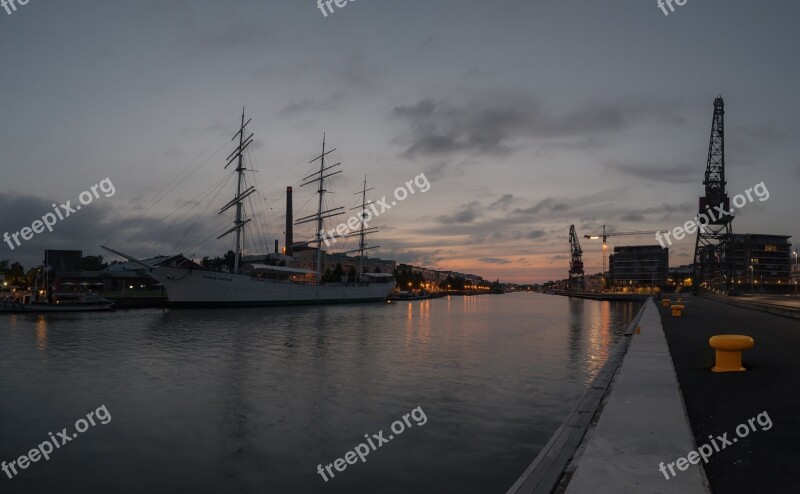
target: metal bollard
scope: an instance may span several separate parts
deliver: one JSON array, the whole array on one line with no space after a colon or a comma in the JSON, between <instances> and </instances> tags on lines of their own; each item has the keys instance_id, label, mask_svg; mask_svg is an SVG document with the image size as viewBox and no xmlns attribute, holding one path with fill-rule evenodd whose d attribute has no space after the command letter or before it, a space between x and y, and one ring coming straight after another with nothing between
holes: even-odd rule
<instances>
[{"instance_id":1,"label":"metal bollard","mask_svg":"<svg viewBox=\"0 0 800 494\"><path fill-rule=\"evenodd\" d=\"M672 316L675 317L680 317L682 316L682 312L685 308L685 306L683 305L673 305L671 306L672 312Z\"/></svg>"},{"instance_id":2,"label":"metal bollard","mask_svg":"<svg viewBox=\"0 0 800 494\"><path fill-rule=\"evenodd\" d=\"M716 361L715 365L712 369L713 372L739 372L747 370L742 365L742 351L754 347L754 338L744 335L716 335L709 338L709 345L716 350Z\"/></svg>"}]
</instances>

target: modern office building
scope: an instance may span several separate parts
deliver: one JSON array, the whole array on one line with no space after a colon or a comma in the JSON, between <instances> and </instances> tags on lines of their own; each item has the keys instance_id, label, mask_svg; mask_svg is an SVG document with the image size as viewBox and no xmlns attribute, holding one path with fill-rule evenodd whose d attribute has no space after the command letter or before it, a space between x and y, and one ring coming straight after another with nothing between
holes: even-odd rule
<instances>
[{"instance_id":1,"label":"modern office building","mask_svg":"<svg viewBox=\"0 0 800 494\"><path fill-rule=\"evenodd\" d=\"M663 286L668 278L669 250L658 245L647 245L645 246L623 246L614 248L614 253L609 256L609 280L611 285L617 287L637 287Z\"/></svg>"},{"instance_id":2,"label":"modern office building","mask_svg":"<svg viewBox=\"0 0 800 494\"><path fill-rule=\"evenodd\" d=\"M782 235L758 234L744 233L742 234L732 234L729 238L733 253L733 281L738 288L760 292L782 292L787 291L786 286L791 284L792 254L790 236Z\"/></svg>"}]
</instances>

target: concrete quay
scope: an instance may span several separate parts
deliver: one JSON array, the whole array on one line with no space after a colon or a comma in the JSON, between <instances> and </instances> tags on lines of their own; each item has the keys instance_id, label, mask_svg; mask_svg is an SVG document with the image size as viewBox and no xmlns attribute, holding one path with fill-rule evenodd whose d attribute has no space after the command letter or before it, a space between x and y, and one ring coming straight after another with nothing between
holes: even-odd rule
<instances>
[{"instance_id":1,"label":"concrete quay","mask_svg":"<svg viewBox=\"0 0 800 494\"><path fill-rule=\"evenodd\" d=\"M574 413L590 417L590 428L578 429L569 419L507 494L658 493L727 493L800 492L800 477L795 469L800 456L800 398L795 382L800 376L800 361L795 354L800 345L800 325L790 316L775 312L775 304L782 310L794 310L794 301L752 300L750 305L736 306L743 301L680 295L685 308L681 317L673 317L670 309L649 300L638 317L639 332L631 334L623 358L601 372L611 372L613 378L602 390L603 396L593 411L585 407L586 398ZM712 372L716 353L709 345L709 337L723 334L739 334L753 337L756 345L743 353L744 372ZM571 441L558 440L570 430ZM560 475L551 471L563 465ZM586 396L599 390L593 385ZM543 481L559 477L557 482Z\"/></svg>"},{"instance_id":2,"label":"concrete quay","mask_svg":"<svg viewBox=\"0 0 800 494\"><path fill-rule=\"evenodd\" d=\"M704 468L713 493L746 494L772 492L800 492L800 477L797 466L800 459L800 398L797 385L800 374L800 360L797 355L800 344L800 324L795 319L746 307L738 307L703 297L689 297L686 310L681 318L670 318L666 309L661 309L664 327L696 443L700 445L710 442L709 435L717 437L726 433L733 443L712 456ZM716 373L709 371L715 360L714 350L708 346L709 337L720 334L738 334L750 336L755 340L755 347L742 353L745 372ZM771 427L767 428L756 422L745 438L736 434L737 427L763 412L767 412Z\"/></svg>"},{"instance_id":3,"label":"concrete quay","mask_svg":"<svg viewBox=\"0 0 800 494\"><path fill-rule=\"evenodd\" d=\"M660 472L660 465L670 463L696 449L667 342L663 331L658 306L651 300L647 304L639 324L641 332L633 336L627 353L616 375L594 426L587 435L579 453L568 468L557 491L569 494L610 493L651 493L702 494L708 492L701 465L688 465L684 472L673 465L674 476Z\"/></svg>"},{"instance_id":4,"label":"concrete quay","mask_svg":"<svg viewBox=\"0 0 800 494\"><path fill-rule=\"evenodd\" d=\"M793 297L782 297L758 295L733 297L710 294L706 294L704 297L720 302L732 305L739 307L746 308L797 319L800 319L800 300Z\"/></svg>"}]
</instances>

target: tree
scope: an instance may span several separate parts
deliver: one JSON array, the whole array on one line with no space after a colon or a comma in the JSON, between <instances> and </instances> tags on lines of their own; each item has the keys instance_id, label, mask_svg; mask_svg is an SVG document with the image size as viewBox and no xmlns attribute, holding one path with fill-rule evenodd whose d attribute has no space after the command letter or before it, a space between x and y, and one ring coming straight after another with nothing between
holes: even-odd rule
<instances>
[{"instance_id":1,"label":"tree","mask_svg":"<svg viewBox=\"0 0 800 494\"><path fill-rule=\"evenodd\" d=\"M355 268L351 266L347 274L348 282L353 283L356 281L357 272Z\"/></svg>"},{"instance_id":2,"label":"tree","mask_svg":"<svg viewBox=\"0 0 800 494\"><path fill-rule=\"evenodd\" d=\"M103 255L98 255L96 256L85 256L81 259L81 263L80 265L81 271L100 271L107 268L108 264L103 262Z\"/></svg>"},{"instance_id":3,"label":"tree","mask_svg":"<svg viewBox=\"0 0 800 494\"><path fill-rule=\"evenodd\" d=\"M28 285L35 285L36 279L38 275L40 267L36 267L31 269L27 271L26 275L25 275Z\"/></svg>"},{"instance_id":4,"label":"tree","mask_svg":"<svg viewBox=\"0 0 800 494\"><path fill-rule=\"evenodd\" d=\"M12 263L6 272L7 282L11 285L16 285L23 286L27 287L27 279L25 275L25 271L22 265L18 262Z\"/></svg>"},{"instance_id":5,"label":"tree","mask_svg":"<svg viewBox=\"0 0 800 494\"><path fill-rule=\"evenodd\" d=\"M236 254L231 250L229 250L224 256L225 266L227 266L229 271L229 272L233 272L235 267L235 262Z\"/></svg>"},{"instance_id":6,"label":"tree","mask_svg":"<svg viewBox=\"0 0 800 494\"><path fill-rule=\"evenodd\" d=\"M335 282L340 282L344 276L344 272L343 268L340 263L337 263L333 272L333 278Z\"/></svg>"}]
</instances>

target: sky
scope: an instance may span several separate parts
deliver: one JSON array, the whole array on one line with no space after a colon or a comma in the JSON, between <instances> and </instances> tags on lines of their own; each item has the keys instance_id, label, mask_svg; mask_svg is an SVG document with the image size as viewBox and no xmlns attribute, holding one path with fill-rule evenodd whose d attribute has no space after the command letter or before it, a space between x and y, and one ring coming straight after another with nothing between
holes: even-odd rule
<instances>
[{"instance_id":1,"label":"sky","mask_svg":"<svg viewBox=\"0 0 800 494\"><path fill-rule=\"evenodd\" d=\"M252 199L246 253L262 252L283 239L286 186L294 186L295 218L315 212L314 186L298 188L326 139L331 164L341 162L343 172L330 180L326 205L345 207L349 215L328 220L329 229L352 214L366 174L372 200L393 200L394 190L423 173L429 184L373 219L372 256L525 284L567 277L570 224L582 236L607 228L619 231L674 229L695 216L706 164L714 97L725 97L727 188L731 197L763 182L770 198L749 202L737 211L733 231L800 236L798 213L800 81L799 3L787 1L690 0L665 16L655 0L592 2L353 0L324 14L313 0L31 1L10 14L0 10L0 234L19 232L70 200L73 210L81 193L107 179L115 193L92 196L92 201L28 240L0 244L0 258L22 262L26 269L42 261L44 249L76 249L114 259L100 244L142 257L179 252L194 257L221 255L233 246L231 237L215 238L233 218L216 213L234 194L230 168L224 168L244 106L255 138L246 160L248 183L259 187ZM581 238L587 273L601 271L600 242ZM671 245L670 265L691 263L694 236ZM610 246L656 244L652 235L610 238ZM311 238L311 228L296 227L295 240ZM335 244L333 250L355 249L353 239Z\"/></svg>"}]
</instances>

